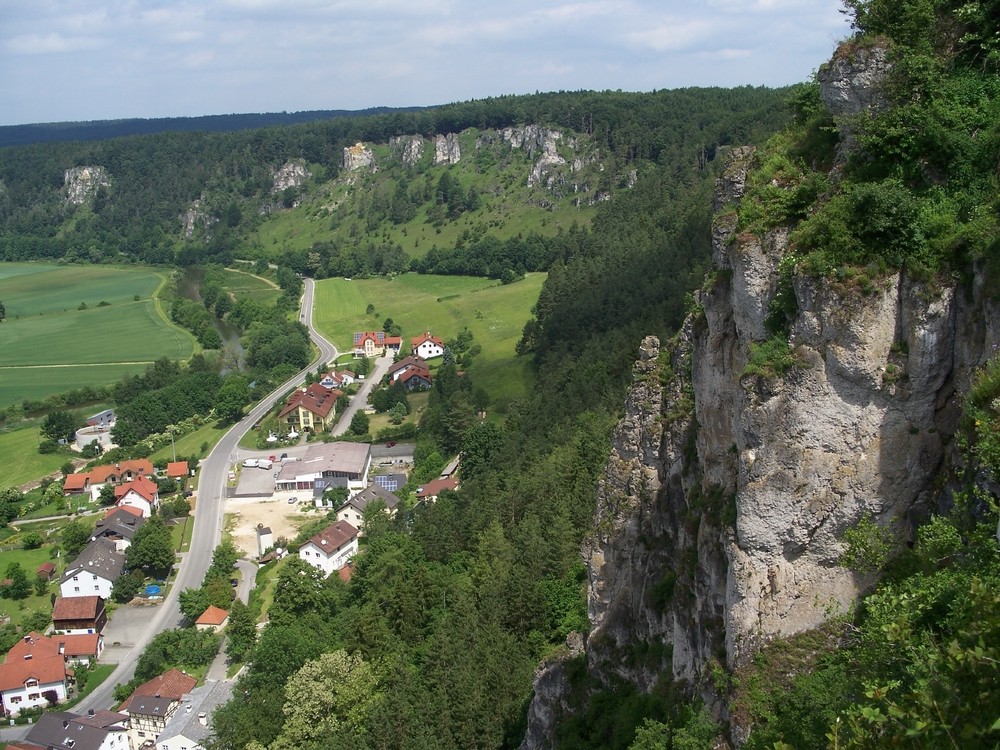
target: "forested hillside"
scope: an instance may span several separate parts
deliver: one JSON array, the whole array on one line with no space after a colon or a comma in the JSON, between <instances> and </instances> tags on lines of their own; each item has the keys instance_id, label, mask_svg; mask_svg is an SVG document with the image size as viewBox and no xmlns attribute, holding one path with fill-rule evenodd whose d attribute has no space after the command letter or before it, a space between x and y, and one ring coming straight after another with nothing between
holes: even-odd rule
<instances>
[{"instance_id":1,"label":"forested hillside","mask_svg":"<svg viewBox=\"0 0 1000 750\"><path fill-rule=\"evenodd\" d=\"M674 181L693 167L704 168L717 147L750 139L774 127L783 115L776 91L696 89L649 94L574 92L480 100L423 110L228 133L168 133L80 143L78 141L0 149L0 259L58 258L91 262L132 261L187 264L235 257L269 257L297 270L321 274L348 270L342 263L331 268L328 258L351 256L359 272L393 272L409 266L410 257L424 257L436 245L439 251L460 249L490 238L552 237L576 220L585 225L594 213L589 204L625 189L633 171L656 167ZM525 199L531 164L525 156L513 166L502 150L497 132L505 128L539 126L559 130L559 146L572 159L580 145L579 183L585 183L589 199L582 207L573 203L573 193L585 185L568 185L555 198L552 190L537 188ZM450 134L466 142L461 163L434 166L434 143L421 161L405 168L344 174L344 148L370 144L384 162L392 138L417 135L427 140ZM73 168L88 168L81 194L70 199L64 173ZM539 270L535 248L516 249L525 258L521 270ZM287 185L278 175L286 164L302 169ZM543 246L543 265L557 251Z\"/></svg>"}]
</instances>

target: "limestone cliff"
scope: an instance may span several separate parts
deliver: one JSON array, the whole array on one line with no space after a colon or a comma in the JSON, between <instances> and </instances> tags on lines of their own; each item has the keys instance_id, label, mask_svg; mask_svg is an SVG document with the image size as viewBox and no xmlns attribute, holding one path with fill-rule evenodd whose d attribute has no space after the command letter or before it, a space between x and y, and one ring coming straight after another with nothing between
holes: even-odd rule
<instances>
[{"instance_id":1,"label":"limestone cliff","mask_svg":"<svg viewBox=\"0 0 1000 750\"><path fill-rule=\"evenodd\" d=\"M371 149L364 144L359 142L352 146L343 148L343 169L346 171L352 171L365 170L373 172L377 171L377 167L374 155Z\"/></svg>"},{"instance_id":2,"label":"limestone cliff","mask_svg":"<svg viewBox=\"0 0 1000 750\"><path fill-rule=\"evenodd\" d=\"M589 567L587 667L606 684L619 677L648 692L662 678L685 683L724 719L729 719L717 674L743 665L770 639L811 629L850 607L872 582L838 565L844 532L867 515L905 538L910 536L912 518L937 501L934 481L957 426L959 395L1000 343L1000 305L982 272L961 285L917 280L901 272L864 279L811 276L796 270L787 227L758 234L737 231L737 209L755 159L754 149L736 149L719 185L711 271L679 336L666 347L650 336L642 344L633 388L613 438L613 450L597 490L596 530L583 549ZM795 296L785 364L773 370L748 365L771 337L766 320L778 291ZM553 746L553 725L540 719L560 713L558 699L545 710L534 708L524 749ZM737 746L747 735L749 727L730 726ZM858 70L845 65L841 75L860 79ZM834 74L824 83L850 87Z\"/></svg>"},{"instance_id":3,"label":"limestone cliff","mask_svg":"<svg viewBox=\"0 0 1000 750\"><path fill-rule=\"evenodd\" d=\"M111 183L109 174L103 166L77 166L64 171L64 186L67 204L75 206L81 205L94 197L101 187L110 187Z\"/></svg>"}]
</instances>

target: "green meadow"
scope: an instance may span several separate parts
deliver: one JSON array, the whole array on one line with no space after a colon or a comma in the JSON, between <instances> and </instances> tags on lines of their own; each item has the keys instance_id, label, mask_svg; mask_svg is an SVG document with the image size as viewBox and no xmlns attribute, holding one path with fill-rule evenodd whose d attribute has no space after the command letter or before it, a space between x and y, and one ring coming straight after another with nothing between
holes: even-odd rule
<instances>
[{"instance_id":1,"label":"green meadow","mask_svg":"<svg viewBox=\"0 0 1000 750\"><path fill-rule=\"evenodd\" d=\"M226 290L238 298L250 298L269 306L274 304L281 295L281 289L272 281L242 270L231 268L226 268L224 285Z\"/></svg>"},{"instance_id":2,"label":"green meadow","mask_svg":"<svg viewBox=\"0 0 1000 750\"><path fill-rule=\"evenodd\" d=\"M40 430L35 427L4 432L0 432L0 454L3 458L4 469L0 478L0 487L19 486L57 471L68 458L63 454L39 454Z\"/></svg>"},{"instance_id":3,"label":"green meadow","mask_svg":"<svg viewBox=\"0 0 1000 750\"><path fill-rule=\"evenodd\" d=\"M428 331L445 340L452 339L466 326L482 349L469 371L477 387L484 387L501 412L509 399L525 394L531 382L530 358L515 355L515 346L538 298L545 273L528 274L524 280L506 286L486 278L409 274L393 277L356 280L328 279L317 282L314 323L342 352L352 350L354 331L382 329L384 319L388 317L401 327L405 346L413 336ZM370 315L366 311L369 304L375 308Z\"/></svg>"},{"instance_id":4,"label":"green meadow","mask_svg":"<svg viewBox=\"0 0 1000 750\"><path fill-rule=\"evenodd\" d=\"M6 320L0 324L0 407L25 399L34 399L86 385L106 385L129 373L142 371L147 364L164 355L174 360L190 357L195 346L193 337L168 321L154 295L165 281L163 272L152 269L22 263L0 263L0 300L6 308Z\"/></svg>"}]
</instances>

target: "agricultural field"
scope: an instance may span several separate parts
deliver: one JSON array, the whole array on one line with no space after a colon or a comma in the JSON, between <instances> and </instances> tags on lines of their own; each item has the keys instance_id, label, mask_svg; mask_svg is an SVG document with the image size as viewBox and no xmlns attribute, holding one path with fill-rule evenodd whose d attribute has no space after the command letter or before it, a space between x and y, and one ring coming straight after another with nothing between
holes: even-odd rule
<instances>
[{"instance_id":1,"label":"agricultural field","mask_svg":"<svg viewBox=\"0 0 1000 750\"><path fill-rule=\"evenodd\" d=\"M166 280L163 271L146 268L118 268L102 266L19 263L0 263L0 297L7 314L0 326L0 407L25 399L36 399L86 385L106 385L129 373L142 371L149 363L162 356L184 360L195 351L193 336L169 322L154 295Z\"/></svg>"},{"instance_id":2,"label":"agricultural field","mask_svg":"<svg viewBox=\"0 0 1000 750\"><path fill-rule=\"evenodd\" d=\"M452 339L467 326L482 351L469 370L475 384L489 392L495 408L501 411L509 400L526 393L532 379L529 358L516 356L514 349L541 289L546 274L530 273L521 281L507 285L486 278L422 275L412 273L389 278L376 278L360 280L328 279L317 282L314 323L342 352L352 349L354 331L381 330L385 318L390 318L401 327L404 344L426 330L445 340ZM368 305L372 305L375 311L367 313Z\"/></svg>"}]
</instances>

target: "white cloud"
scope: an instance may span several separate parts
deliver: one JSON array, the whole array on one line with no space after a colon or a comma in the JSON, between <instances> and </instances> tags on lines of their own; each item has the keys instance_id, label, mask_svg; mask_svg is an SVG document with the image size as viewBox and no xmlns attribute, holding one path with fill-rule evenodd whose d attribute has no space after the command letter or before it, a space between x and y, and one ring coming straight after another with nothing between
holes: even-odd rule
<instances>
[{"instance_id":1,"label":"white cloud","mask_svg":"<svg viewBox=\"0 0 1000 750\"><path fill-rule=\"evenodd\" d=\"M97 49L101 47L103 43L101 39L81 36L73 37L67 36L57 33L50 33L44 35L32 34L11 38L5 45L6 50L16 55L37 55L62 54Z\"/></svg>"}]
</instances>

